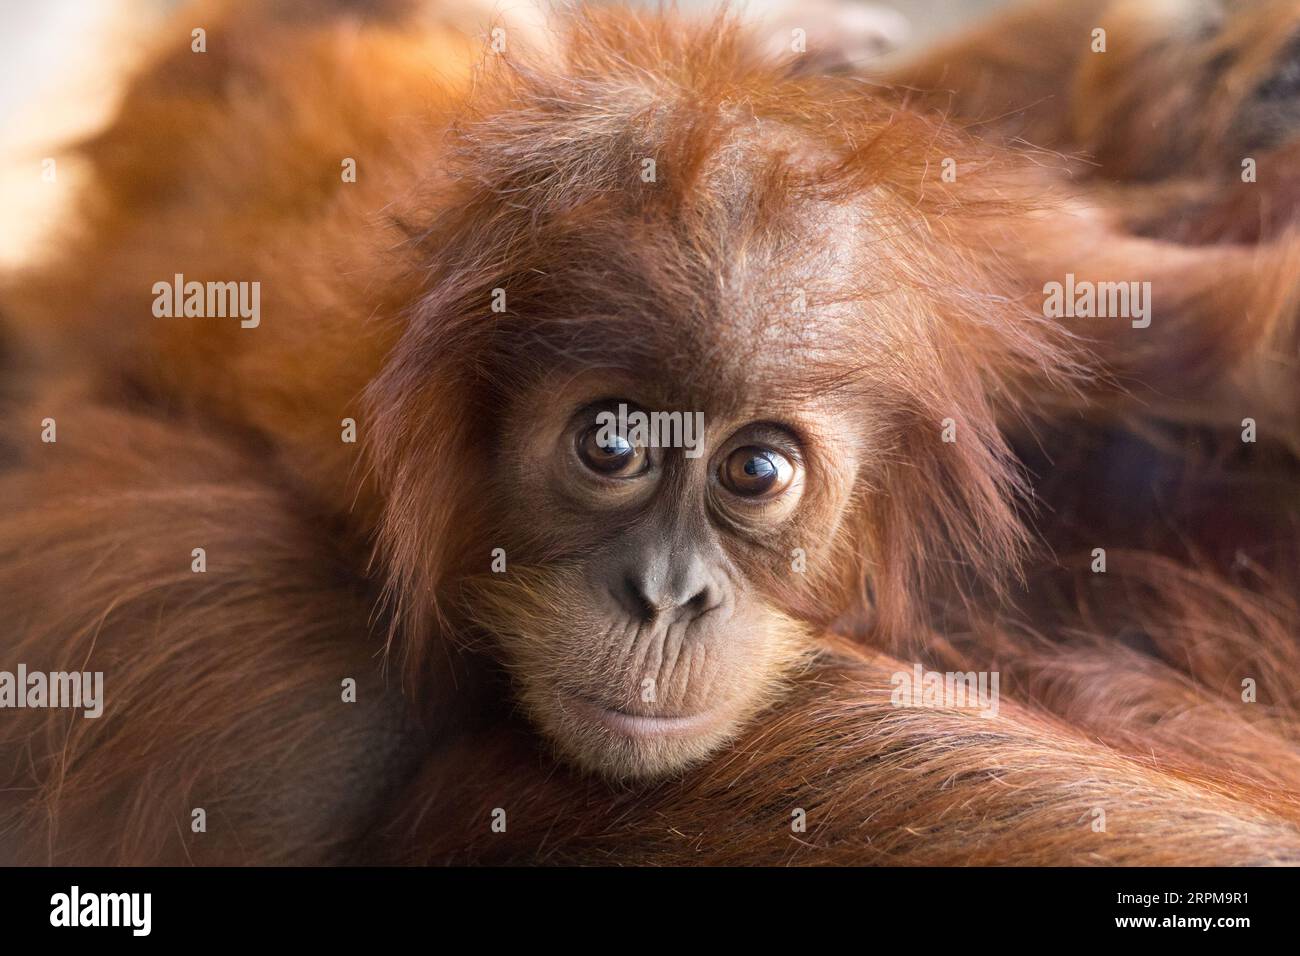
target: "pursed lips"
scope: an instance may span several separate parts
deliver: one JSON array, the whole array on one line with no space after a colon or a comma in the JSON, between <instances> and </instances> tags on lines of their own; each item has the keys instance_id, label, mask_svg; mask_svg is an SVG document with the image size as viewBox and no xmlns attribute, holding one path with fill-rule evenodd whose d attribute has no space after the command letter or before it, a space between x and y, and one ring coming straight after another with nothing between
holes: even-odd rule
<instances>
[{"instance_id":1,"label":"pursed lips","mask_svg":"<svg viewBox=\"0 0 1300 956\"><path fill-rule=\"evenodd\" d=\"M561 703L564 708L586 720L594 722L621 736L631 738L646 738L694 735L710 728L718 719L717 712L709 711L686 715L654 715L634 714L608 707L584 699L570 699Z\"/></svg>"}]
</instances>

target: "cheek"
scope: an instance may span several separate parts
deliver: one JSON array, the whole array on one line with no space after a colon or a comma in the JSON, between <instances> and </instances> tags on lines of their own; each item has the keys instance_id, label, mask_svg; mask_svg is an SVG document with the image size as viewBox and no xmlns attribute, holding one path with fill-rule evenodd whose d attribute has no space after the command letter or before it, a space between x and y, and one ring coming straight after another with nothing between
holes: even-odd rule
<instances>
[{"instance_id":1,"label":"cheek","mask_svg":"<svg viewBox=\"0 0 1300 956\"><path fill-rule=\"evenodd\" d=\"M554 564L563 562L566 556L583 554L601 540L607 526L594 514L557 492L557 484L550 472L550 461L517 454L499 462L493 473L491 486L484 497L491 502L489 519L493 532L492 547L504 547L512 564Z\"/></svg>"},{"instance_id":2,"label":"cheek","mask_svg":"<svg viewBox=\"0 0 1300 956\"><path fill-rule=\"evenodd\" d=\"M800 614L808 594L818 591L843 568L843 545L855 499L855 487L864 476L860 476L856 455L850 452L849 443L841 442L828 446L839 449L835 455L823 454L809 462L803 481L802 494L797 506L787 519L768 528L756 527L749 535L735 537L728 545L729 558L770 602L787 611Z\"/></svg>"},{"instance_id":3,"label":"cheek","mask_svg":"<svg viewBox=\"0 0 1300 956\"><path fill-rule=\"evenodd\" d=\"M846 563L841 548L846 527L837 507L829 516L825 513L807 515L805 520L794 521L757 541L738 542L727 547L729 558L765 601L786 613L805 619L819 604L817 598L843 569Z\"/></svg>"},{"instance_id":4,"label":"cheek","mask_svg":"<svg viewBox=\"0 0 1300 956\"><path fill-rule=\"evenodd\" d=\"M522 561L533 563L563 562L567 556L588 554L617 535L623 524L634 520L639 505L656 490L652 482L632 482L606 490L581 474L574 455L566 455L567 445L561 436L552 446L543 441L500 455L493 469L491 487L486 497L492 502L492 523L500 540Z\"/></svg>"}]
</instances>

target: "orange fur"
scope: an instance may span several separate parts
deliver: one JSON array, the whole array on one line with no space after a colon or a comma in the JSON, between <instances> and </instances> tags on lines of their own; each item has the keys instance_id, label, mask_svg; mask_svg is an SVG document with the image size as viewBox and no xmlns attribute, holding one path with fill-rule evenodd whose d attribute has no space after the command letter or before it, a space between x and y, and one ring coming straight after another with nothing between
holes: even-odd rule
<instances>
[{"instance_id":1,"label":"orange fur","mask_svg":"<svg viewBox=\"0 0 1300 956\"><path fill-rule=\"evenodd\" d=\"M1044 422L1187 417L1200 426L1236 420L1241 402L1294 446L1297 242L1287 234L1254 248L1190 247L1132 233L1104 195L1068 187L1033 154L983 142L928 111L919 95L772 64L729 18L694 26L673 15L591 11L566 22L559 51L478 62L474 45L448 26L430 21L278 18L246 3L213 7L209 57L166 53L138 79L115 126L86 148L98 178L59 260L6 284L4 304L32 372L23 399L10 404L0 487L0 589L15 627L0 644L4 661L105 670L113 720L85 723L53 710L7 719L0 740L0 853L23 862L142 862L1145 863L1300 862L1293 563L1244 582L1153 550L1111 566L1127 591L1102 615L1086 582L1025 591L1025 566L1068 535L1048 517L1028 524L1033 488L1063 513L1072 495L1025 474L1011 441ZM683 330L701 331L720 356L751 347L732 288L752 307L784 284L804 283L818 316L852 315L861 338L803 372L810 392L845 391L875 416L877 451L805 584L766 582L779 612L818 639L817 657L735 742L681 777L631 791L567 771L516 725L498 673L479 656L458 603L498 520L485 423L536 385L544 361L519 343L580 350L595 329L601 350L654 367L691 395L727 391L734 365L683 352ZM1153 280L1159 305L1150 331L1050 323L1041 313L1041 285L1064 274ZM890 705L890 676L920 659L1006 674L999 716ZM151 317L149 289L177 272L201 279L260 279L266 288L263 325ZM1033 73L1032 21L1018 43L991 46L1001 65L986 81L1018 109L999 77ZM990 48L986 37L943 53L945 76L983 98L973 72ZM629 191L641 156L657 156L665 179L654 190ZM1286 465L1244 465L1247 488L1295 477ZM487 296L500 283L511 288L511 314L489 318ZM476 617L507 633L519 597ZM1262 705L1240 704L1240 677L1259 680ZM34 422L57 419L59 442L41 445ZM952 415L963 440L939 445L939 421ZM509 811L508 837L488 832L490 809ZM187 831L192 807L208 808L209 834ZM208 549L209 573L189 573L190 548ZM1150 647L1117 643L1120 628L1140 627ZM345 417L357 419L362 445L338 441ZM340 680L360 683L360 704L340 703ZM356 184L337 178L343 156L359 159ZM957 184L939 178L943 158L960 157ZM807 834L790 832L795 808L808 812ZM404 679L384 675L384 640ZM613 336L595 311L627 317Z\"/></svg>"}]
</instances>

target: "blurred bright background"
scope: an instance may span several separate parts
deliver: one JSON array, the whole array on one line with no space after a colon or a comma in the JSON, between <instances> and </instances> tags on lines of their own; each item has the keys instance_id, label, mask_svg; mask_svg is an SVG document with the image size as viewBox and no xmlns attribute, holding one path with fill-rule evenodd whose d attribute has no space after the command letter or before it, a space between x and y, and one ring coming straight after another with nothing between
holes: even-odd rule
<instances>
[{"instance_id":1,"label":"blurred bright background","mask_svg":"<svg viewBox=\"0 0 1300 956\"><path fill-rule=\"evenodd\" d=\"M58 146L97 128L111 113L122 79L168 12L186 6L177 0L0 0L0 211L0 270L34 256L75 198L79 170L75 158L60 150ZM813 0L842 5L859 22L876 22L894 45L903 51L923 45L1002 4L1005 0ZM759 11L779 9L784 22L795 23L802 5L792 0L753 0L743 8ZM56 158L56 181L42 180L42 161ZM712 0L680 0L682 9L712 7ZM480 6L475 0L433 0L447 5ZM483 0L482 10L491 11L491 0Z\"/></svg>"}]
</instances>

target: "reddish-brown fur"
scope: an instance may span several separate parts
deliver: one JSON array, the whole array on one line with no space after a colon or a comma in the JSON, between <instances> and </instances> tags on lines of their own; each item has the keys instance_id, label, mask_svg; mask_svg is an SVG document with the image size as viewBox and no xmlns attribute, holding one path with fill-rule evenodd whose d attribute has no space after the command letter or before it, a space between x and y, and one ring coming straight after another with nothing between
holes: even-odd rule
<instances>
[{"instance_id":1,"label":"reddish-brown fur","mask_svg":"<svg viewBox=\"0 0 1300 956\"><path fill-rule=\"evenodd\" d=\"M734 24L604 12L576 18L558 60L474 63L472 47L449 27L276 17L233 3L210 15L208 57L178 43L137 81L115 126L88 146L98 178L62 257L4 289L28 370L6 416L0 582L10 626L0 664L106 671L108 713L94 722L56 711L4 713L0 743L0 858L32 862L1188 863L1300 862L1295 464L1284 450L1232 462L1248 495L1267 495L1269 524L1171 542L1151 518L1150 539L1123 542L1123 525L1078 541L1082 468L1035 476L1045 506L1026 528L1029 486L1009 445L1050 424L1073 445L1086 427L1232 426L1249 414L1278 446L1300 447L1295 370L1299 244L1275 225L1250 246L1185 245L1131 233L1107 191L1069 187L1041 156L983 143L932 114L915 95L767 64ZM780 239L803 205L871 211L878 236L872 274L826 293L886 303L858 352L807 374L817 388L867 368L891 449L803 592L779 594L785 610L827 636L787 697L707 764L649 788L619 789L559 766L512 715L508 689L456 633L458 583L484 566L493 517L480 422L523 378L483 327L490 289L509 283L513 304L577 323L585 291L633 303L649 289L668 317L648 322L647 342L717 304L690 278L682 248L723 262L736 226L755 255ZM1149 330L1110 320L1059 327L1041 317L1041 285L1065 274L1153 281L1159 308ZM999 716L891 707L889 676L919 658L940 669L1000 670L1004 698ZM151 317L151 283L173 275L263 281L263 324ZM632 199L625 187L644 153L660 157L663 187ZM1097 540L1113 552L1105 579L1086 574ZM1003 33L1016 74L1033 38ZM939 420L957 416L963 441L938 445ZM345 417L357 419L361 445L338 441ZM190 548L207 548L209 572L190 573ZM343 156L358 158L358 182L338 182ZM360 683L359 704L340 703L339 682ZM58 420L58 443L38 441L43 417ZM189 832L191 809L208 810L208 833ZM1241 679L1258 682L1259 703L1241 703ZM938 177L947 156L959 159L957 184ZM743 203L726 191L727 176L744 177ZM546 280L562 266L567 283L559 298ZM507 810L507 833L489 829L496 807ZM790 831L793 810L807 811L807 833ZM1169 454L1178 476L1197 464Z\"/></svg>"}]
</instances>

